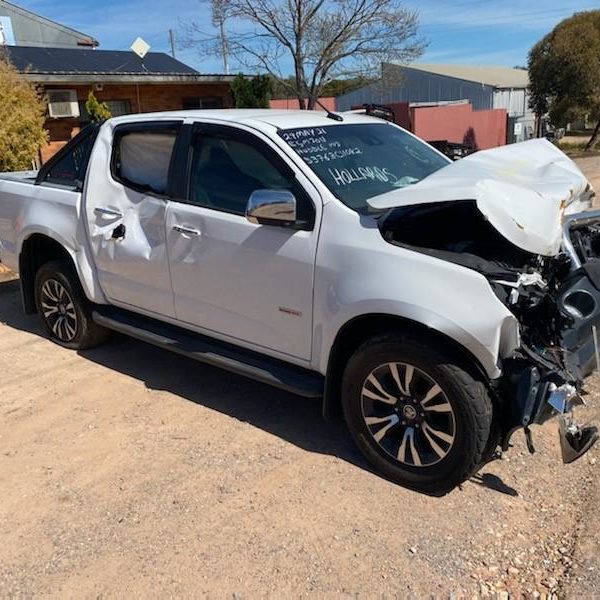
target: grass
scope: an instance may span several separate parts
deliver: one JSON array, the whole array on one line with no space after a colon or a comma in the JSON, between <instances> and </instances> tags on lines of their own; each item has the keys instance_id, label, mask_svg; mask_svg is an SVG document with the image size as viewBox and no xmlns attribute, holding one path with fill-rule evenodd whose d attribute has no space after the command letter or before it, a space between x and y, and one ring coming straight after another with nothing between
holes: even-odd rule
<instances>
[{"instance_id":1,"label":"grass","mask_svg":"<svg viewBox=\"0 0 600 600\"><path fill-rule=\"evenodd\" d=\"M571 158L580 158L589 157L600 156L600 148L598 147L590 151L586 151L585 148L587 142L575 143L562 143L559 141L554 143L556 146Z\"/></svg>"}]
</instances>

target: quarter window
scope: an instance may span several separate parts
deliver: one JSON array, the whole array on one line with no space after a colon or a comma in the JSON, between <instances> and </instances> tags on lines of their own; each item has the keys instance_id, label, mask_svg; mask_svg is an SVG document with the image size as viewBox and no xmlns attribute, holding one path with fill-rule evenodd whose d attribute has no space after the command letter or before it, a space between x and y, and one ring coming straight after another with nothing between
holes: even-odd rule
<instances>
[{"instance_id":1,"label":"quarter window","mask_svg":"<svg viewBox=\"0 0 600 600\"><path fill-rule=\"evenodd\" d=\"M97 127L91 125L89 129L85 129L75 138L70 142L52 159L46 165L40 172L38 182L64 186L78 190L82 188L85 177L90 155L97 135Z\"/></svg>"},{"instance_id":2,"label":"quarter window","mask_svg":"<svg viewBox=\"0 0 600 600\"><path fill-rule=\"evenodd\" d=\"M112 163L113 177L125 185L141 192L153 192L159 194L165 194L167 190L169 169L173 150L180 124L154 125L144 124L143 126L136 126L119 128L116 133L113 148L113 158Z\"/></svg>"}]
</instances>

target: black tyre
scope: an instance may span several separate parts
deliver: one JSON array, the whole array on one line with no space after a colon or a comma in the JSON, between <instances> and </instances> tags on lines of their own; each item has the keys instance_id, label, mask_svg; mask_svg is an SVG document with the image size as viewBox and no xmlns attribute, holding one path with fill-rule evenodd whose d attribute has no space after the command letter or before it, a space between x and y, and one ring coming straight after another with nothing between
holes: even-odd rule
<instances>
[{"instance_id":1,"label":"black tyre","mask_svg":"<svg viewBox=\"0 0 600 600\"><path fill-rule=\"evenodd\" d=\"M35 283L35 294L36 306L44 328L51 339L60 345L67 348L81 350L93 347L103 342L108 336L108 331L98 325L92 320L90 306L85 296L78 279L69 261L52 261L41 266L36 274Z\"/></svg>"},{"instance_id":2,"label":"black tyre","mask_svg":"<svg viewBox=\"0 0 600 600\"><path fill-rule=\"evenodd\" d=\"M486 385L471 374L459 356L415 335L391 334L373 338L358 348L347 364L342 380L342 400L345 418L356 444L372 465L389 479L411 488L431 494L446 493L470 477L484 460L492 424L493 405Z\"/></svg>"}]
</instances>

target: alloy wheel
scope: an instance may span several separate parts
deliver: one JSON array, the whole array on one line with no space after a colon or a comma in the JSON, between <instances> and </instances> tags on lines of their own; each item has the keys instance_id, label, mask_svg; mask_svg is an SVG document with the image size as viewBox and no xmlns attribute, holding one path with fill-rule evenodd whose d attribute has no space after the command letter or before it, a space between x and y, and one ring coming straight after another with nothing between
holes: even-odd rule
<instances>
[{"instance_id":1,"label":"alloy wheel","mask_svg":"<svg viewBox=\"0 0 600 600\"><path fill-rule=\"evenodd\" d=\"M47 279L43 284L41 290L41 306L44 317L49 327L57 338L63 342L70 342L76 337L78 329L78 319L72 298L65 286L60 282L55 279Z\"/></svg>"},{"instance_id":2,"label":"alloy wheel","mask_svg":"<svg viewBox=\"0 0 600 600\"><path fill-rule=\"evenodd\" d=\"M454 411L445 393L437 382L429 375L420 369L410 364L398 362L392 362L383 364L372 370L363 383L361 394L361 403L363 419L372 438L383 451L402 464L412 467L429 467L443 460L453 447L456 436L456 423Z\"/></svg>"}]
</instances>

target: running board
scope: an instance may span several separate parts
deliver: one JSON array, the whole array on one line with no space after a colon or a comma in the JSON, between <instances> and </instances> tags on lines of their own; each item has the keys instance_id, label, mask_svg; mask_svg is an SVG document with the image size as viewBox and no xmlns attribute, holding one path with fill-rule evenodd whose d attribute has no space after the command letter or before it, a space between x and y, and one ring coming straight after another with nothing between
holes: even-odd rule
<instances>
[{"instance_id":1,"label":"running board","mask_svg":"<svg viewBox=\"0 0 600 600\"><path fill-rule=\"evenodd\" d=\"M301 396L315 398L322 397L324 388L324 378L321 374L224 342L130 312L109 307L97 307L92 314L92 318L98 325L213 366L218 367Z\"/></svg>"}]
</instances>

